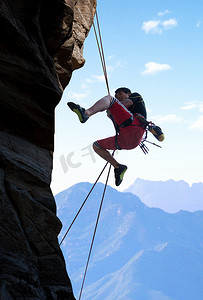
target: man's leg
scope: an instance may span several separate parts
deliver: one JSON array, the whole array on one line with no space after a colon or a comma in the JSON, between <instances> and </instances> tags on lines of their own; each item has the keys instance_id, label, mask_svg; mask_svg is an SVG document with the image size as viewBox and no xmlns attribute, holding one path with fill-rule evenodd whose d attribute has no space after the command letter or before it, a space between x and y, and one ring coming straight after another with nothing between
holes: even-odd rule
<instances>
[{"instance_id":1,"label":"man's leg","mask_svg":"<svg viewBox=\"0 0 203 300\"><path fill-rule=\"evenodd\" d=\"M89 117L99 112L105 111L105 110L109 109L112 104L112 101L113 97L109 95L102 98L96 102L93 106L86 110L78 105L72 102L67 103L71 110L75 112L78 116L81 123L85 123ZM113 157L106 149L99 146L98 148L95 144L93 144L93 148L96 153L101 157L111 164L114 168L115 178L116 182L115 180L116 187L120 185L123 179L123 177L127 169L127 166L119 164ZM115 146L115 137L113 137L113 147L107 149L116 149Z\"/></svg>"},{"instance_id":2,"label":"man's leg","mask_svg":"<svg viewBox=\"0 0 203 300\"><path fill-rule=\"evenodd\" d=\"M96 153L102 158L106 160L108 162L114 167L115 181L116 186L119 186L121 183L123 179L123 177L127 169L127 166L119 164L107 150L103 148L99 148L99 143L97 147L96 145L97 143L96 141L93 145L93 148Z\"/></svg>"},{"instance_id":3,"label":"man's leg","mask_svg":"<svg viewBox=\"0 0 203 300\"><path fill-rule=\"evenodd\" d=\"M93 148L96 153L101 157L111 164L114 168L118 168L119 164L107 150L102 148L98 148L95 144L93 144Z\"/></svg>"},{"instance_id":4,"label":"man's leg","mask_svg":"<svg viewBox=\"0 0 203 300\"><path fill-rule=\"evenodd\" d=\"M97 101L93 106L88 109L87 110L79 105L72 102L68 102L67 104L71 110L75 112L78 116L79 119L81 123L85 123L88 119L91 116L99 112L105 111L106 110L110 107L113 97L109 95L107 96L106 96Z\"/></svg>"},{"instance_id":5,"label":"man's leg","mask_svg":"<svg viewBox=\"0 0 203 300\"><path fill-rule=\"evenodd\" d=\"M95 114L96 113L101 112L106 110L110 107L112 99L112 96L108 95L104 97L97 101L93 106L88 109L85 110L85 114L89 117Z\"/></svg>"}]
</instances>

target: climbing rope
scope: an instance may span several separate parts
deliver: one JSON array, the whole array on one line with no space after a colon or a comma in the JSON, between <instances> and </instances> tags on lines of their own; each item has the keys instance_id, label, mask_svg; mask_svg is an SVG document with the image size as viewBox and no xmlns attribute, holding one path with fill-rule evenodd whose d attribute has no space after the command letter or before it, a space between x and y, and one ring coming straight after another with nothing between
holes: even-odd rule
<instances>
[{"instance_id":1,"label":"climbing rope","mask_svg":"<svg viewBox=\"0 0 203 300\"><path fill-rule=\"evenodd\" d=\"M105 169L108 164L108 162L107 162L99 175L95 182L90 191L86 197L80 208L77 213L75 217L70 225L68 229L64 235L59 245L61 245L66 237L72 226L76 220L78 216L86 202L94 188L98 181Z\"/></svg>"},{"instance_id":2,"label":"climbing rope","mask_svg":"<svg viewBox=\"0 0 203 300\"><path fill-rule=\"evenodd\" d=\"M90 248L86 265L85 269L82 283L80 293L79 300L81 299L82 294L86 277L87 272L91 255L94 242L98 225L102 207L106 190L110 173L111 167L111 165L110 165L106 180L105 186L104 188L102 197L98 213L93 235ZM62 239L59 245L61 245L66 237L72 226L77 218L83 207L90 195L98 181L105 169L108 164L108 162L107 162L99 175L91 189L85 199L81 206L72 222ZM114 156L115 150L114 150L112 154L112 156Z\"/></svg>"},{"instance_id":3,"label":"climbing rope","mask_svg":"<svg viewBox=\"0 0 203 300\"><path fill-rule=\"evenodd\" d=\"M107 70L105 61L105 57L104 52L102 39L100 27L99 22L97 11L96 11L95 15L96 19L96 26L93 22L93 27L97 44L98 49L102 66L103 71L105 79L107 89L109 96L110 94L110 90L108 81ZM96 29L97 26L97 31ZM98 34L97 32L98 30Z\"/></svg>"},{"instance_id":4,"label":"climbing rope","mask_svg":"<svg viewBox=\"0 0 203 300\"><path fill-rule=\"evenodd\" d=\"M108 93L110 96L110 90L108 80L107 70L105 60L102 38L101 33L98 16L97 12L96 10L95 16L96 22L96 26L93 22L93 26L96 40L99 53L102 67ZM90 248L86 265L83 278L82 284L80 292L79 299L80 300L82 295L84 285L87 272L90 259L94 242L97 229L101 212L102 207L106 190L109 177L111 168L111 165L110 165L106 180L105 186L104 188L102 197L98 213L96 222L92 239ZM81 206L76 215L65 234L64 235L59 245L61 245L66 237L71 228L78 216L86 202L93 190L98 181L105 169L108 164L108 162L107 162L99 175L91 189ZM114 156L115 150L114 150L112 154L112 156Z\"/></svg>"},{"instance_id":5,"label":"climbing rope","mask_svg":"<svg viewBox=\"0 0 203 300\"><path fill-rule=\"evenodd\" d=\"M103 71L105 79L107 90L109 95L110 95L110 91L109 87L107 71L106 67L104 51L101 33L99 22L98 14L96 10L95 16L96 18L96 26L93 21L93 26L96 40L100 57ZM83 207L91 193L99 179L100 178L108 163L106 163L106 164L98 177L89 193L85 199L82 205L78 211L75 217L69 227L62 239L59 245L61 245L66 237L71 228L78 216ZM113 154L114 156L114 152L115 152L114 150Z\"/></svg>"},{"instance_id":6,"label":"climbing rope","mask_svg":"<svg viewBox=\"0 0 203 300\"><path fill-rule=\"evenodd\" d=\"M83 280L80 292L79 300L81 299L82 294L85 280L90 259L93 246L96 233L98 225L101 212L102 207L105 194L110 173L111 167L111 165L110 165L104 189L101 201L98 213L95 227L92 240L87 261L85 270L83 278ZM114 154L115 150L113 153Z\"/></svg>"}]
</instances>

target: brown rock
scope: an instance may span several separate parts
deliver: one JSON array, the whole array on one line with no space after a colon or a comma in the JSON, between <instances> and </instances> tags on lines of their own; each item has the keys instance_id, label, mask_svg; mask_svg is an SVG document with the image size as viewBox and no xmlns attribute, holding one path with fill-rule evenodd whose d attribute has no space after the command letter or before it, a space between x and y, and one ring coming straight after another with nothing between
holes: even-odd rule
<instances>
[{"instance_id":1,"label":"brown rock","mask_svg":"<svg viewBox=\"0 0 203 300\"><path fill-rule=\"evenodd\" d=\"M56 62L56 67L59 78L63 88L67 85L70 79L70 76L67 70L73 70L80 68L84 65L85 61L83 57L83 47L85 39L87 36L92 25L94 16L96 9L96 0L66 0L66 5L72 9L74 13L74 17L72 31L72 37L64 42L64 43L59 50L57 54L55 64ZM68 18L63 26L65 30L67 28L69 23ZM67 55L67 49L70 54L71 55Z\"/></svg>"},{"instance_id":2,"label":"brown rock","mask_svg":"<svg viewBox=\"0 0 203 300\"><path fill-rule=\"evenodd\" d=\"M57 238L61 228L61 222L56 216L56 205L50 188L52 165L52 152L54 148L54 110L62 95L62 88L68 84L73 70L84 65L84 60L82 56L83 44L92 23L96 5L95 0L64 1L60 0L1 0L0 5L0 25L1 31L0 54L0 89L1 93L0 104L0 212L0 299L75 299L72 293L71 284L66 271L64 259L59 246ZM58 79L62 82L60 86Z\"/></svg>"}]
</instances>

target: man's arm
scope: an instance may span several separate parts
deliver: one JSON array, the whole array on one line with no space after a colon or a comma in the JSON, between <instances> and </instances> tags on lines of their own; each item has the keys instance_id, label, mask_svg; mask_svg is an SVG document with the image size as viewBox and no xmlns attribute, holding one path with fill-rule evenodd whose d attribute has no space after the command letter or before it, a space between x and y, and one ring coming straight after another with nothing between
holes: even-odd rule
<instances>
[{"instance_id":1,"label":"man's arm","mask_svg":"<svg viewBox=\"0 0 203 300\"><path fill-rule=\"evenodd\" d=\"M127 99L123 101L119 101L127 108L128 108L133 105L133 101L129 99Z\"/></svg>"}]
</instances>

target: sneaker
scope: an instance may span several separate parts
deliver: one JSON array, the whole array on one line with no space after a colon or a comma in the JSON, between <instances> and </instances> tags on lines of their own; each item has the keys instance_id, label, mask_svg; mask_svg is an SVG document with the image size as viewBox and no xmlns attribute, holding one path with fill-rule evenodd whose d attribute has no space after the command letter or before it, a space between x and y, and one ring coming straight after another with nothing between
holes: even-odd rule
<instances>
[{"instance_id":1,"label":"sneaker","mask_svg":"<svg viewBox=\"0 0 203 300\"><path fill-rule=\"evenodd\" d=\"M88 119L89 118L85 113L85 108L80 107L79 105L72 102L68 102L67 104L71 110L77 114L79 119L81 123L85 123Z\"/></svg>"},{"instance_id":2,"label":"sneaker","mask_svg":"<svg viewBox=\"0 0 203 300\"><path fill-rule=\"evenodd\" d=\"M115 182L116 186L119 186L121 183L123 179L125 173L127 169L127 167L128 166L119 164L119 167L114 169L115 177Z\"/></svg>"}]
</instances>

